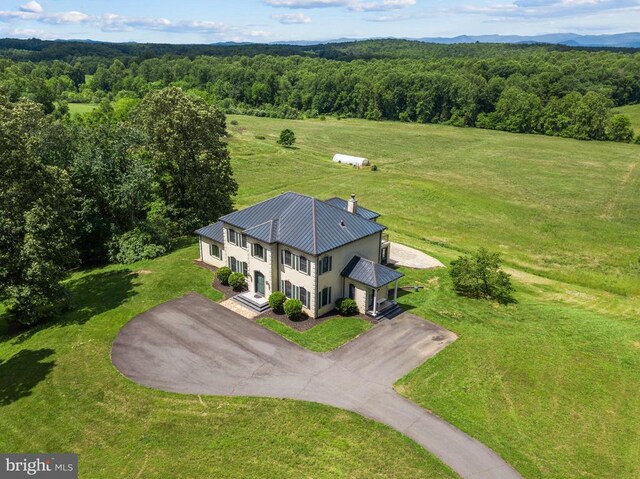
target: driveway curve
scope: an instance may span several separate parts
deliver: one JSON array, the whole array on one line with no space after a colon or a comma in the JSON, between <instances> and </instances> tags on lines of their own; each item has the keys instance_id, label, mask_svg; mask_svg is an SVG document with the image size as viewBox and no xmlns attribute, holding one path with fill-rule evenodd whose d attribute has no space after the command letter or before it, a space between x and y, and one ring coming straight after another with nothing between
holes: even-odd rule
<instances>
[{"instance_id":1,"label":"driveway curve","mask_svg":"<svg viewBox=\"0 0 640 479\"><path fill-rule=\"evenodd\" d=\"M483 479L514 479L522 477L490 449L461 431L393 391L394 382L457 338L449 331L408 313L382 323L353 341L331 353L321 354L311 352L197 294L189 294L183 297L158 306L134 318L122 328L113 345L112 362L122 374L143 385L171 392L233 396L251 396L284 398L317 402L349 410L383 423L403 433L427 449L464 478Z\"/></svg>"}]
</instances>

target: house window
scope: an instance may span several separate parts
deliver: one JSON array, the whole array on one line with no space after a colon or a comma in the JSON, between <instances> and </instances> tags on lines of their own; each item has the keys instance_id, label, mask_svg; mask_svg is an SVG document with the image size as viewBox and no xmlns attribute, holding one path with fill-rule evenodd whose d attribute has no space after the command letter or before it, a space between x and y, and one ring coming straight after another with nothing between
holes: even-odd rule
<instances>
[{"instance_id":1,"label":"house window","mask_svg":"<svg viewBox=\"0 0 640 479\"><path fill-rule=\"evenodd\" d=\"M227 232L228 239L229 243L236 244L237 244L237 235L236 231L232 229L228 229Z\"/></svg>"},{"instance_id":2,"label":"house window","mask_svg":"<svg viewBox=\"0 0 640 479\"><path fill-rule=\"evenodd\" d=\"M332 270L332 257L330 256L326 256L320 261L319 268L319 274L323 274Z\"/></svg>"},{"instance_id":3,"label":"house window","mask_svg":"<svg viewBox=\"0 0 640 479\"><path fill-rule=\"evenodd\" d=\"M282 262L287 266L292 268L294 267L295 255L294 255L289 251L284 249L282 257L283 256Z\"/></svg>"},{"instance_id":4,"label":"house window","mask_svg":"<svg viewBox=\"0 0 640 479\"><path fill-rule=\"evenodd\" d=\"M290 299L294 297L294 288L291 282L287 280L283 280L282 283L281 288L287 298L291 298Z\"/></svg>"},{"instance_id":5,"label":"house window","mask_svg":"<svg viewBox=\"0 0 640 479\"><path fill-rule=\"evenodd\" d=\"M309 262L307 258L303 256L299 256L298 261L298 270L306 274L310 274L310 271Z\"/></svg>"},{"instance_id":6,"label":"house window","mask_svg":"<svg viewBox=\"0 0 640 479\"><path fill-rule=\"evenodd\" d=\"M230 268L232 272L238 272L238 262L235 258L235 257L230 256L228 259L229 267Z\"/></svg>"},{"instance_id":7,"label":"house window","mask_svg":"<svg viewBox=\"0 0 640 479\"><path fill-rule=\"evenodd\" d=\"M303 305L305 307L309 308L310 306L310 299L311 293L303 287L299 287L299 298Z\"/></svg>"},{"instance_id":8,"label":"house window","mask_svg":"<svg viewBox=\"0 0 640 479\"><path fill-rule=\"evenodd\" d=\"M209 246L209 250L210 256L217 258L222 258L221 251L219 246L215 244L210 244Z\"/></svg>"},{"instance_id":9,"label":"house window","mask_svg":"<svg viewBox=\"0 0 640 479\"><path fill-rule=\"evenodd\" d=\"M241 234L240 236L240 240L241 242L240 246L245 249L247 248L247 238L245 234Z\"/></svg>"},{"instance_id":10,"label":"house window","mask_svg":"<svg viewBox=\"0 0 640 479\"><path fill-rule=\"evenodd\" d=\"M327 287L322 290L319 294L319 303L321 308L331 303L331 287Z\"/></svg>"},{"instance_id":11,"label":"house window","mask_svg":"<svg viewBox=\"0 0 640 479\"><path fill-rule=\"evenodd\" d=\"M353 300L355 297L356 290L355 285L351 284L349 284L349 298Z\"/></svg>"},{"instance_id":12,"label":"house window","mask_svg":"<svg viewBox=\"0 0 640 479\"><path fill-rule=\"evenodd\" d=\"M256 243L252 245L253 252L253 256L260 259L264 261L266 260L266 252L263 246L259 244Z\"/></svg>"}]
</instances>

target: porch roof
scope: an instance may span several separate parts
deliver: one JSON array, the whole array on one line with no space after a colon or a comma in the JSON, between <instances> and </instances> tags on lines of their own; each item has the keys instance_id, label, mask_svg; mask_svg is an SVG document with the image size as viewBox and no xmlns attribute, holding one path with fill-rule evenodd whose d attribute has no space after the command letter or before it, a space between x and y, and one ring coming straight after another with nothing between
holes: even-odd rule
<instances>
[{"instance_id":1,"label":"porch roof","mask_svg":"<svg viewBox=\"0 0 640 479\"><path fill-rule=\"evenodd\" d=\"M354 256L343 270L341 274L345 277L361 283L372 288L378 288L386 285L403 277L403 274L388 267L378 263L358 256Z\"/></svg>"}]
</instances>

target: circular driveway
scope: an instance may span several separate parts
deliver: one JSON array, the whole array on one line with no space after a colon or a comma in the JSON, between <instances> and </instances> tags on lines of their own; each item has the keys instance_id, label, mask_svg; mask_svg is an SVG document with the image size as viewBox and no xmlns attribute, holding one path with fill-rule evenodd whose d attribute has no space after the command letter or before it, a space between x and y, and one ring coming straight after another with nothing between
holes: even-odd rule
<instances>
[{"instance_id":1,"label":"circular driveway","mask_svg":"<svg viewBox=\"0 0 640 479\"><path fill-rule=\"evenodd\" d=\"M394 382L457 338L452 332L405 312L391 321L384 321L350 343L330 353L320 354L307 351L276 334L199 295L190 294L154 308L136 317L123 327L113 345L112 362L122 374L143 385L172 392L234 396L260 396L312 401L350 410L386 424L412 438L465 478L521 478L518 474L491 450L469 436L396 393L392 387Z\"/></svg>"}]
</instances>

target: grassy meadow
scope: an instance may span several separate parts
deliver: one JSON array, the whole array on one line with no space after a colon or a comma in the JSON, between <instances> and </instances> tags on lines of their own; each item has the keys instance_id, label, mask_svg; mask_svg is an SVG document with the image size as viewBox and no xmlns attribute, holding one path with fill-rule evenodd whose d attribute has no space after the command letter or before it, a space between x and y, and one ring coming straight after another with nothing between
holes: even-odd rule
<instances>
[{"instance_id":1,"label":"grassy meadow","mask_svg":"<svg viewBox=\"0 0 640 479\"><path fill-rule=\"evenodd\" d=\"M69 103L68 105L69 109L69 113L73 116L89 113L99 106L98 104L88 103Z\"/></svg>"},{"instance_id":2,"label":"grassy meadow","mask_svg":"<svg viewBox=\"0 0 640 479\"><path fill-rule=\"evenodd\" d=\"M447 271L404 271L403 285L423 284L420 293L405 293L398 299L404 308L455 331L460 339L397 383L397 390L492 447L526 478L637 479L640 475L640 279L640 166L640 145L588 142L442 126L329 119L293 121L234 116L229 140L239 189L238 208L289 190L325 197L357 194L362 205L380 212L393 240L412 245L447 262L482 245L501 252L514 281L518 303L506 306L454 296ZM0 339L0 450L79 452L82 477L252 477L446 478L455 476L425 451L395 431L351 413L315 404L266 399L201 397L163 393L139 386L120 376L109 361L110 346L122 325L142 311L192 290L216 300L222 296L210 288L211 273L192 265L198 248L188 246L162 258L126 266L113 266L76 273L69 280L76 309L59 321L32 332ZM327 335L316 328L289 338L311 349L325 350L359 333L347 322ZM367 156L380 168L359 170L330 162L335 152ZM293 149L275 144L280 130L291 127L299 140Z\"/></svg>"},{"instance_id":3,"label":"grassy meadow","mask_svg":"<svg viewBox=\"0 0 640 479\"><path fill-rule=\"evenodd\" d=\"M325 198L356 193L362 205L382 213L381 222L389 227L391 239L415 246L446 262L480 246L501 252L517 289L518 304L507 307L455 297L446 272L405 272L404 284L424 284L422 292L403 295L400 302L406 309L454 330L461 339L398 383L398 390L495 449L527 478L635 478L640 476L640 271L640 164L640 146L592 142L440 126L330 119L297 121L233 117L239 125L230 127L234 166L240 186L239 206L245 206L289 189ZM331 156L337 152L366 156L379 167L377 172L331 163ZM285 149L274 143L280 130L292 127L298 139L295 148Z\"/></svg>"},{"instance_id":4,"label":"grassy meadow","mask_svg":"<svg viewBox=\"0 0 640 479\"><path fill-rule=\"evenodd\" d=\"M628 105L621 107L615 108L614 112L628 116L634 129L636 136L640 134L640 103L635 105Z\"/></svg>"}]
</instances>

